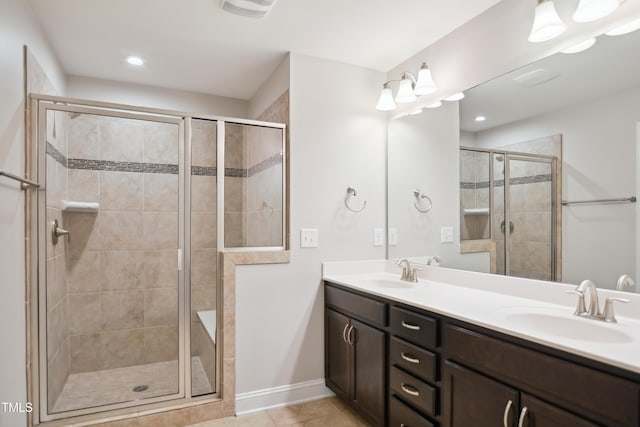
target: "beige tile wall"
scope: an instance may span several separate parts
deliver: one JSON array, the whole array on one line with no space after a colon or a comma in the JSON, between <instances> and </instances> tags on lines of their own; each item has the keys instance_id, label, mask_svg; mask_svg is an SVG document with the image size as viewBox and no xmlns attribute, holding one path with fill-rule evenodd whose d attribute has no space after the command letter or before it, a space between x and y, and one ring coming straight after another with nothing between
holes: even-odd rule
<instances>
[{"instance_id":1,"label":"beige tile wall","mask_svg":"<svg viewBox=\"0 0 640 427\"><path fill-rule=\"evenodd\" d=\"M461 219L461 240L477 240L490 238L490 215L464 215L464 209L475 208L490 208L489 187L472 189L468 188L460 188L460 199L461 207L460 211ZM461 182L472 183L482 183L489 182L489 154L464 150L460 150L460 178Z\"/></svg>"},{"instance_id":2,"label":"beige tile wall","mask_svg":"<svg viewBox=\"0 0 640 427\"><path fill-rule=\"evenodd\" d=\"M86 372L177 359L178 355L178 289L177 258L178 236L178 174L172 174L68 169L68 198L74 201L100 202L100 213L64 213L65 221L71 233L67 262L71 373ZM69 122L69 158L125 162L178 164L178 125L82 114Z\"/></svg>"}]
</instances>

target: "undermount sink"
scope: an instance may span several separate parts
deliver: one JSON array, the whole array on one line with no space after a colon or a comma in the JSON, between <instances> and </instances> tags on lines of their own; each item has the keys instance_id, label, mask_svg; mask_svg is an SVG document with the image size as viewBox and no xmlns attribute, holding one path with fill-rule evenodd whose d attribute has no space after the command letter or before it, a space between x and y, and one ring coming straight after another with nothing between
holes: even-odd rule
<instances>
[{"instance_id":1,"label":"undermount sink","mask_svg":"<svg viewBox=\"0 0 640 427\"><path fill-rule=\"evenodd\" d=\"M604 343L627 343L632 341L632 337L617 329L615 324L608 324L597 320L574 316L570 313L563 313L553 310L527 312L525 308L521 308L519 312L510 312L504 313L503 319L507 325L515 327L523 331L532 330L542 333L575 340L588 341Z\"/></svg>"},{"instance_id":2,"label":"undermount sink","mask_svg":"<svg viewBox=\"0 0 640 427\"><path fill-rule=\"evenodd\" d=\"M358 281L365 285L386 288L399 289L406 288L410 288L414 287L417 283L403 281L398 278L394 278L382 276L366 277Z\"/></svg>"}]
</instances>

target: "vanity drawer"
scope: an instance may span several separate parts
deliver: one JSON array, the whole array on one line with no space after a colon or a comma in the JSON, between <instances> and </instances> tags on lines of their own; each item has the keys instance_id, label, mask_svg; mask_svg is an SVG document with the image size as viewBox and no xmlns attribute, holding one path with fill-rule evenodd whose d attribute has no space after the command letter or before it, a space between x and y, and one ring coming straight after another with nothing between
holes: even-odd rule
<instances>
[{"instance_id":1,"label":"vanity drawer","mask_svg":"<svg viewBox=\"0 0 640 427\"><path fill-rule=\"evenodd\" d=\"M390 388L394 394L409 402L419 409L430 415L436 416L436 398L437 390L428 384L406 373L396 367L391 367L390 376Z\"/></svg>"},{"instance_id":2,"label":"vanity drawer","mask_svg":"<svg viewBox=\"0 0 640 427\"><path fill-rule=\"evenodd\" d=\"M374 324L382 327L387 326L387 304L376 300L359 295L330 286L325 286L325 303L353 314Z\"/></svg>"},{"instance_id":3,"label":"vanity drawer","mask_svg":"<svg viewBox=\"0 0 640 427\"><path fill-rule=\"evenodd\" d=\"M437 358L436 354L409 343L396 337L391 337L389 355L391 364L397 366L426 381L437 382Z\"/></svg>"},{"instance_id":4,"label":"vanity drawer","mask_svg":"<svg viewBox=\"0 0 640 427\"><path fill-rule=\"evenodd\" d=\"M410 342L426 348L435 349L437 346L437 320L429 317L393 306L390 311L390 324L392 334L399 336Z\"/></svg>"},{"instance_id":5,"label":"vanity drawer","mask_svg":"<svg viewBox=\"0 0 640 427\"><path fill-rule=\"evenodd\" d=\"M389 411L389 427L434 427L434 424L430 422L394 396L392 396L390 400Z\"/></svg>"}]
</instances>

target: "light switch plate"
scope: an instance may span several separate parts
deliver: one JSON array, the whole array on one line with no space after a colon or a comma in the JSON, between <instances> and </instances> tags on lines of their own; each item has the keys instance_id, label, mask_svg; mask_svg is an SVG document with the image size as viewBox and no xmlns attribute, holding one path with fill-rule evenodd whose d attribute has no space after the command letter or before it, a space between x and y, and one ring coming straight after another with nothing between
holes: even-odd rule
<instances>
[{"instance_id":1,"label":"light switch plate","mask_svg":"<svg viewBox=\"0 0 640 427\"><path fill-rule=\"evenodd\" d=\"M441 227L441 243L452 243L453 241L453 227Z\"/></svg>"},{"instance_id":2,"label":"light switch plate","mask_svg":"<svg viewBox=\"0 0 640 427\"><path fill-rule=\"evenodd\" d=\"M318 247L318 229L300 229L300 248L309 248Z\"/></svg>"},{"instance_id":3,"label":"light switch plate","mask_svg":"<svg viewBox=\"0 0 640 427\"><path fill-rule=\"evenodd\" d=\"M384 236L384 228L374 228L374 246L384 246L385 239Z\"/></svg>"},{"instance_id":4,"label":"light switch plate","mask_svg":"<svg viewBox=\"0 0 640 427\"><path fill-rule=\"evenodd\" d=\"M388 237L389 246L396 246L398 241L398 233L396 228L389 228Z\"/></svg>"}]
</instances>

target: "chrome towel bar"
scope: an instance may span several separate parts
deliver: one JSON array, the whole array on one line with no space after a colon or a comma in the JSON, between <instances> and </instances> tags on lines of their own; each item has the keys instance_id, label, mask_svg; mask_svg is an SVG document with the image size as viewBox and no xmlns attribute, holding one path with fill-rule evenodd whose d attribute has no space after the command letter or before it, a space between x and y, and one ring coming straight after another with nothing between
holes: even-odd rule
<instances>
[{"instance_id":1,"label":"chrome towel bar","mask_svg":"<svg viewBox=\"0 0 640 427\"><path fill-rule=\"evenodd\" d=\"M590 204L613 203L636 203L637 199L635 195L627 198L596 199L592 200L572 201L562 201L562 205L565 206L575 204Z\"/></svg>"},{"instance_id":2,"label":"chrome towel bar","mask_svg":"<svg viewBox=\"0 0 640 427\"><path fill-rule=\"evenodd\" d=\"M24 178L22 178L13 174L0 170L0 176L5 176L21 183L21 187L24 191L25 190L31 187L38 188L40 188L40 184Z\"/></svg>"}]
</instances>

